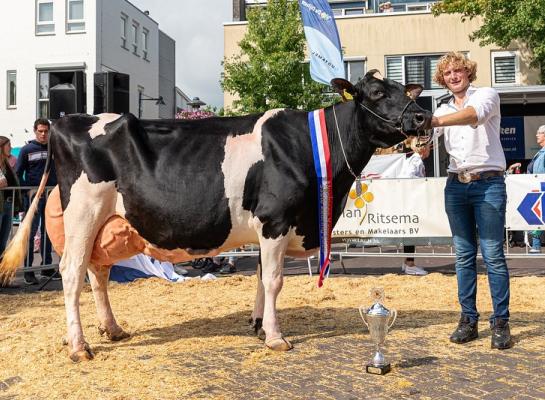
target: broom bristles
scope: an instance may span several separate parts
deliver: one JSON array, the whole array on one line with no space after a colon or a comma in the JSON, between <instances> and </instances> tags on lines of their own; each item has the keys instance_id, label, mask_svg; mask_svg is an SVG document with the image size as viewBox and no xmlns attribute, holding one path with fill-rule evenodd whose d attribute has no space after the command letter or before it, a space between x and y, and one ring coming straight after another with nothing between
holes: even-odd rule
<instances>
[{"instance_id":1,"label":"broom bristles","mask_svg":"<svg viewBox=\"0 0 545 400\"><path fill-rule=\"evenodd\" d=\"M33 217L36 212L40 198L44 191L49 173L47 171L42 177L40 184L32 202L16 233L7 246L2 256L2 260L0 262L0 284L7 285L13 278L17 269L23 264L25 256L27 252L30 233Z\"/></svg>"}]
</instances>

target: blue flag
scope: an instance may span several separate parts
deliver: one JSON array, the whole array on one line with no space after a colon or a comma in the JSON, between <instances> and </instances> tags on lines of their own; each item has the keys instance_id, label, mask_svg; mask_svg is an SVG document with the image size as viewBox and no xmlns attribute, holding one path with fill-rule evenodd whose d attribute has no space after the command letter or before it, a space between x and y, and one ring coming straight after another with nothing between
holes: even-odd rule
<instances>
[{"instance_id":1,"label":"blue flag","mask_svg":"<svg viewBox=\"0 0 545 400\"><path fill-rule=\"evenodd\" d=\"M299 0L299 4L306 38L309 50L310 60L310 71L312 79L318 82L329 85L332 78L346 78L338 31L332 11L327 0Z\"/></svg>"}]
</instances>

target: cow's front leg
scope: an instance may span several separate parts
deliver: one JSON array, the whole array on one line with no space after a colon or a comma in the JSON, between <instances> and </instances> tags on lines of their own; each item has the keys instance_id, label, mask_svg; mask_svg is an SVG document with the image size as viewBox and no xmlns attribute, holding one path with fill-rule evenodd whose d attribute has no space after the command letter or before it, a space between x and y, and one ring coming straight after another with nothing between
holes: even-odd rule
<instances>
[{"instance_id":1,"label":"cow's front leg","mask_svg":"<svg viewBox=\"0 0 545 400\"><path fill-rule=\"evenodd\" d=\"M106 335L110 341L118 341L130 337L130 334L123 330L117 323L113 314L108 296L107 289L110 271L110 266L94 266L93 264L89 264L88 271L91 285L96 306L99 323L98 329L100 334Z\"/></svg>"},{"instance_id":2,"label":"cow's front leg","mask_svg":"<svg viewBox=\"0 0 545 400\"><path fill-rule=\"evenodd\" d=\"M91 360L94 356L84 337L81 323L80 312L80 296L84 281L86 269L85 265L86 261L82 255L74 255L67 251L61 259L59 267L62 277L65 305L67 321L67 331L66 342L69 348L69 355L71 360L75 362L86 360Z\"/></svg>"},{"instance_id":3,"label":"cow's front leg","mask_svg":"<svg viewBox=\"0 0 545 400\"><path fill-rule=\"evenodd\" d=\"M283 284L283 271L284 257L288 242L288 237L280 237L276 239L264 239L260 240L261 252L262 281L264 290L264 303L263 326L266 336L265 343L268 348L277 351L286 351L293 348L290 342L285 339L282 335L277 317L276 304L276 300Z\"/></svg>"},{"instance_id":4,"label":"cow's front leg","mask_svg":"<svg viewBox=\"0 0 545 400\"><path fill-rule=\"evenodd\" d=\"M250 322L252 325L258 338L265 341L265 333L263 329L263 323L264 303L265 299L264 294L264 288L262 279L261 256L259 254L259 259L257 267L256 275L257 279L257 288L255 301L253 310Z\"/></svg>"}]
</instances>

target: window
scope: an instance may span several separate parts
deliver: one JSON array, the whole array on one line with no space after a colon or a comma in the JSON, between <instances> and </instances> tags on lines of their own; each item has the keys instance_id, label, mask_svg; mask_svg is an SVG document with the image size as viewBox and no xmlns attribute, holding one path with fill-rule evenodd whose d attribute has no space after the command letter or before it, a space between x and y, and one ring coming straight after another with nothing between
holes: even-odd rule
<instances>
[{"instance_id":1,"label":"window","mask_svg":"<svg viewBox=\"0 0 545 400\"><path fill-rule=\"evenodd\" d=\"M17 89L16 86L16 71L11 70L13 71L7 71L7 107L8 109L12 108L16 108L17 103L16 100Z\"/></svg>"},{"instance_id":2,"label":"window","mask_svg":"<svg viewBox=\"0 0 545 400\"><path fill-rule=\"evenodd\" d=\"M131 34L132 40L133 54L138 55L138 25L134 20L131 26Z\"/></svg>"},{"instance_id":3,"label":"window","mask_svg":"<svg viewBox=\"0 0 545 400\"><path fill-rule=\"evenodd\" d=\"M67 0L67 13L66 11L67 19L67 25L66 30L70 33L77 32L81 32L85 31L84 10L84 0Z\"/></svg>"},{"instance_id":4,"label":"window","mask_svg":"<svg viewBox=\"0 0 545 400\"><path fill-rule=\"evenodd\" d=\"M365 13L364 9L362 8L351 8L349 9L344 9L344 15L360 15Z\"/></svg>"},{"instance_id":5,"label":"window","mask_svg":"<svg viewBox=\"0 0 545 400\"><path fill-rule=\"evenodd\" d=\"M492 62L492 80L494 86L501 85L512 85L518 83L518 75L519 69L517 53L508 51L503 51L499 52L491 52Z\"/></svg>"},{"instance_id":6,"label":"window","mask_svg":"<svg viewBox=\"0 0 545 400\"><path fill-rule=\"evenodd\" d=\"M36 0L36 34L50 34L54 33L54 27L55 29L54 21L53 4L53 0Z\"/></svg>"},{"instance_id":7,"label":"window","mask_svg":"<svg viewBox=\"0 0 545 400\"><path fill-rule=\"evenodd\" d=\"M128 49L127 46L127 27L128 17L122 13L121 17L121 21L120 19L121 25L120 24L121 31L120 33L121 37L121 45L124 49Z\"/></svg>"},{"instance_id":8,"label":"window","mask_svg":"<svg viewBox=\"0 0 545 400\"><path fill-rule=\"evenodd\" d=\"M360 79L364 77L365 73L365 60L360 58L361 59L357 59L351 60L346 58L344 62L345 72L348 80L353 84L357 83Z\"/></svg>"},{"instance_id":9,"label":"window","mask_svg":"<svg viewBox=\"0 0 545 400\"><path fill-rule=\"evenodd\" d=\"M367 1L360 1L350 0L348 1L331 3L330 5L335 16L339 16L360 15L365 14L366 10L368 6Z\"/></svg>"},{"instance_id":10,"label":"window","mask_svg":"<svg viewBox=\"0 0 545 400\"><path fill-rule=\"evenodd\" d=\"M49 72L38 72L38 118L49 118Z\"/></svg>"},{"instance_id":11,"label":"window","mask_svg":"<svg viewBox=\"0 0 545 400\"><path fill-rule=\"evenodd\" d=\"M404 84L404 73L403 75L404 67L404 57L401 56L397 57L386 57L386 78L397 81Z\"/></svg>"},{"instance_id":12,"label":"window","mask_svg":"<svg viewBox=\"0 0 545 400\"><path fill-rule=\"evenodd\" d=\"M142 31L142 50L143 58L146 60L148 60L148 42L149 32L147 29L143 28Z\"/></svg>"},{"instance_id":13,"label":"window","mask_svg":"<svg viewBox=\"0 0 545 400\"><path fill-rule=\"evenodd\" d=\"M411 83L416 84L421 84L426 89L438 89L442 87L433 81L433 77L435 73L436 66L441 54L437 54L435 55L411 56L404 56L386 57L386 70L387 78L395 80L403 84Z\"/></svg>"}]
</instances>

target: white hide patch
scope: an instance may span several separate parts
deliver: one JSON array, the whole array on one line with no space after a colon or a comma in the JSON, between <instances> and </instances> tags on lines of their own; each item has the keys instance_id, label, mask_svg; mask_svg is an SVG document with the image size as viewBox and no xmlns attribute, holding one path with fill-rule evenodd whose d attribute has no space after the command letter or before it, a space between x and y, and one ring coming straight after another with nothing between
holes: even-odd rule
<instances>
[{"instance_id":1,"label":"white hide patch","mask_svg":"<svg viewBox=\"0 0 545 400\"><path fill-rule=\"evenodd\" d=\"M110 216L114 214L117 196L114 182L90 183L87 173L83 172L70 189L70 200L64 212L65 248L61 263L63 278L64 279L67 264L71 266L66 274L79 274L82 268L86 269L88 265L84 265L89 259L96 236L99 230Z\"/></svg>"},{"instance_id":2,"label":"white hide patch","mask_svg":"<svg viewBox=\"0 0 545 400\"><path fill-rule=\"evenodd\" d=\"M115 210L115 213L123 218L125 218L126 212L124 205L124 202L123 197L121 193L117 193L117 198Z\"/></svg>"},{"instance_id":3,"label":"white hide patch","mask_svg":"<svg viewBox=\"0 0 545 400\"><path fill-rule=\"evenodd\" d=\"M100 119L95 123L94 123L89 131L90 138L94 138L100 135L105 135L105 128L104 130L105 125L114 121L122 116L118 114L108 113L103 113L96 116Z\"/></svg>"},{"instance_id":4,"label":"white hide patch","mask_svg":"<svg viewBox=\"0 0 545 400\"><path fill-rule=\"evenodd\" d=\"M256 123L252 133L227 137L225 148L225 158L222 164L222 171L224 175L225 194L228 199L232 225L232 230L225 244L226 248L252 242L256 242L257 238L256 232L252 222L252 216L250 212L243 209L242 204L245 181L249 171L252 166L259 161L264 159L261 143L262 139L262 127L265 122L284 109L274 109L266 112Z\"/></svg>"}]
</instances>

